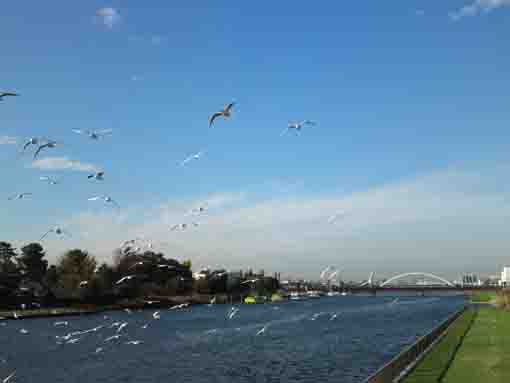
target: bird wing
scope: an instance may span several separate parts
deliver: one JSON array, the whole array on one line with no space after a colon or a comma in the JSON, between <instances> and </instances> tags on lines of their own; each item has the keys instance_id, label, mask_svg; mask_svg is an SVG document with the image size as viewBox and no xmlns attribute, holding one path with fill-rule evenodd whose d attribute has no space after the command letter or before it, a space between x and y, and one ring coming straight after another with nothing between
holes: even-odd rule
<instances>
[{"instance_id":1,"label":"bird wing","mask_svg":"<svg viewBox=\"0 0 510 383\"><path fill-rule=\"evenodd\" d=\"M94 197L88 198L89 201L96 201L101 199L104 198L100 196L96 196Z\"/></svg>"},{"instance_id":2,"label":"bird wing","mask_svg":"<svg viewBox=\"0 0 510 383\"><path fill-rule=\"evenodd\" d=\"M47 147L48 144L44 144L44 145L39 146L37 150L34 154L33 160L35 160L38 155L43 148Z\"/></svg>"},{"instance_id":3,"label":"bird wing","mask_svg":"<svg viewBox=\"0 0 510 383\"><path fill-rule=\"evenodd\" d=\"M106 130L101 130L96 132L96 134L103 135L107 135L112 134L113 130L111 129L104 129Z\"/></svg>"},{"instance_id":4,"label":"bird wing","mask_svg":"<svg viewBox=\"0 0 510 383\"><path fill-rule=\"evenodd\" d=\"M212 126L214 122L217 117L223 116L224 113L222 112L218 112L214 113L210 118L209 120L209 124L210 128Z\"/></svg>"},{"instance_id":5,"label":"bird wing","mask_svg":"<svg viewBox=\"0 0 510 383\"><path fill-rule=\"evenodd\" d=\"M78 134L83 134L84 132L82 130L78 129L72 129L72 131Z\"/></svg>"},{"instance_id":6,"label":"bird wing","mask_svg":"<svg viewBox=\"0 0 510 383\"><path fill-rule=\"evenodd\" d=\"M49 233L53 231L53 229L51 229L47 231L40 239L41 242Z\"/></svg>"},{"instance_id":7,"label":"bird wing","mask_svg":"<svg viewBox=\"0 0 510 383\"><path fill-rule=\"evenodd\" d=\"M288 127L285 128L280 135L280 137L283 136L291 129L289 125Z\"/></svg>"},{"instance_id":8,"label":"bird wing","mask_svg":"<svg viewBox=\"0 0 510 383\"><path fill-rule=\"evenodd\" d=\"M190 160L194 157L192 156L188 156L188 157L184 159L181 163L181 166L183 166L190 161L192 161Z\"/></svg>"},{"instance_id":9,"label":"bird wing","mask_svg":"<svg viewBox=\"0 0 510 383\"><path fill-rule=\"evenodd\" d=\"M23 151L25 151L30 144L32 143L30 139L29 141L26 142L23 147Z\"/></svg>"},{"instance_id":10,"label":"bird wing","mask_svg":"<svg viewBox=\"0 0 510 383\"><path fill-rule=\"evenodd\" d=\"M230 112L230 111L233 107L235 104L235 102L232 102L226 106L225 110L226 112Z\"/></svg>"},{"instance_id":11,"label":"bird wing","mask_svg":"<svg viewBox=\"0 0 510 383\"><path fill-rule=\"evenodd\" d=\"M19 94L12 92L2 92L1 94L0 92L0 97L9 96L19 96Z\"/></svg>"},{"instance_id":12,"label":"bird wing","mask_svg":"<svg viewBox=\"0 0 510 383\"><path fill-rule=\"evenodd\" d=\"M115 207L120 208L120 206L115 200L111 199L110 200L110 201Z\"/></svg>"}]
</instances>

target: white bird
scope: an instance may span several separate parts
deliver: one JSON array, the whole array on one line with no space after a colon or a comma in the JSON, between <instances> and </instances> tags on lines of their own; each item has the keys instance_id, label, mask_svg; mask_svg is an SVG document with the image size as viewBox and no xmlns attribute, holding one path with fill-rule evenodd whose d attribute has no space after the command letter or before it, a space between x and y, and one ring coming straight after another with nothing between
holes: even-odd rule
<instances>
[{"instance_id":1,"label":"white bird","mask_svg":"<svg viewBox=\"0 0 510 383\"><path fill-rule=\"evenodd\" d=\"M235 307L231 307L231 308L228 314L227 313L227 318L230 320L234 318L237 314L239 311L239 309Z\"/></svg>"},{"instance_id":2,"label":"white bird","mask_svg":"<svg viewBox=\"0 0 510 383\"><path fill-rule=\"evenodd\" d=\"M123 323L119 325L117 329L117 333L121 332L128 324L127 322L123 322Z\"/></svg>"},{"instance_id":3,"label":"white bird","mask_svg":"<svg viewBox=\"0 0 510 383\"><path fill-rule=\"evenodd\" d=\"M28 334L29 332L29 331L23 328L21 330L20 328L20 333L23 334Z\"/></svg>"},{"instance_id":4,"label":"white bird","mask_svg":"<svg viewBox=\"0 0 510 383\"><path fill-rule=\"evenodd\" d=\"M329 281L331 281L336 277L338 276L339 270L334 271L333 274L332 272L328 278Z\"/></svg>"},{"instance_id":5,"label":"white bird","mask_svg":"<svg viewBox=\"0 0 510 383\"><path fill-rule=\"evenodd\" d=\"M70 237L71 237L70 233L69 233L63 229L57 226L47 231L40 239L41 242L48 234L53 232L54 233L58 236L62 236L64 235Z\"/></svg>"},{"instance_id":6,"label":"white bird","mask_svg":"<svg viewBox=\"0 0 510 383\"><path fill-rule=\"evenodd\" d=\"M160 313L161 312L157 311L153 313L153 317L155 320L159 320L160 318Z\"/></svg>"},{"instance_id":7,"label":"white bird","mask_svg":"<svg viewBox=\"0 0 510 383\"><path fill-rule=\"evenodd\" d=\"M346 213L343 211L341 211L334 214L328 219L328 223L331 224L335 223L339 218L345 216Z\"/></svg>"},{"instance_id":8,"label":"white bird","mask_svg":"<svg viewBox=\"0 0 510 383\"><path fill-rule=\"evenodd\" d=\"M104 180L104 176L105 172L103 171L98 171L98 172L91 174L90 174L86 177L89 179L94 179L98 181L102 181Z\"/></svg>"},{"instance_id":9,"label":"white bird","mask_svg":"<svg viewBox=\"0 0 510 383\"><path fill-rule=\"evenodd\" d=\"M2 383L8 383L11 378L13 378L16 372L17 371L13 371L12 373L2 380Z\"/></svg>"},{"instance_id":10,"label":"white bird","mask_svg":"<svg viewBox=\"0 0 510 383\"><path fill-rule=\"evenodd\" d=\"M129 269L136 268L137 266L141 266L145 264L144 263L143 261L138 261L140 262L137 262L130 266Z\"/></svg>"},{"instance_id":11,"label":"white bird","mask_svg":"<svg viewBox=\"0 0 510 383\"><path fill-rule=\"evenodd\" d=\"M101 352L102 350L103 352L103 348L101 347L97 347L99 348L96 348L95 352L96 354Z\"/></svg>"},{"instance_id":12,"label":"white bird","mask_svg":"<svg viewBox=\"0 0 510 383\"><path fill-rule=\"evenodd\" d=\"M112 134L112 130L110 129L95 131L72 129L73 132L79 134L83 134L87 136L91 139L94 140L98 140L103 137Z\"/></svg>"},{"instance_id":13,"label":"white bird","mask_svg":"<svg viewBox=\"0 0 510 383\"><path fill-rule=\"evenodd\" d=\"M214 122L218 117L222 117L227 119L230 118L232 109L236 102L232 102L229 104L222 110L213 114L209 119L209 127L213 127L212 126Z\"/></svg>"},{"instance_id":14,"label":"white bird","mask_svg":"<svg viewBox=\"0 0 510 383\"><path fill-rule=\"evenodd\" d=\"M126 281L128 281L134 278L136 278L136 275L129 275L127 276L126 276L122 278L115 283L117 285L122 283Z\"/></svg>"},{"instance_id":15,"label":"white bird","mask_svg":"<svg viewBox=\"0 0 510 383\"><path fill-rule=\"evenodd\" d=\"M4 97L14 97L19 96L19 94L14 92L0 92L0 101L3 101Z\"/></svg>"},{"instance_id":16,"label":"white bird","mask_svg":"<svg viewBox=\"0 0 510 383\"><path fill-rule=\"evenodd\" d=\"M142 343L144 342L139 340L135 340L133 341L129 341L124 344L131 345L137 345Z\"/></svg>"},{"instance_id":17,"label":"white bird","mask_svg":"<svg viewBox=\"0 0 510 383\"><path fill-rule=\"evenodd\" d=\"M216 302L216 296L214 296L210 301L209 306L213 306Z\"/></svg>"},{"instance_id":18,"label":"white bird","mask_svg":"<svg viewBox=\"0 0 510 383\"><path fill-rule=\"evenodd\" d=\"M112 323L109 327L110 328L117 327L122 323L120 322L116 322Z\"/></svg>"},{"instance_id":19,"label":"white bird","mask_svg":"<svg viewBox=\"0 0 510 383\"><path fill-rule=\"evenodd\" d=\"M108 342L112 340L118 339L123 335L118 334L117 335L113 335L105 339L104 342Z\"/></svg>"},{"instance_id":20,"label":"white bird","mask_svg":"<svg viewBox=\"0 0 510 383\"><path fill-rule=\"evenodd\" d=\"M189 156L183 160L180 164L182 166L186 165L189 162L193 160L198 160L202 157L205 152L204 151L200 151L196 153Z\"/></svg>"},{"instance_id":21,"label":"white bird","mask_svg":"<svg viewBox=\"0 0 510 383\"><path fill-rule=\"evenodd\" d=\"M18 194L8 197L8 200L15 200L24 199L25 197L32 196L33 194L29 192L24 192L26 193L22 193Z\"/></svg>"},{"instance_id":22,"label":"white bird","mask_svg":"<svg viewBox=\"0 0 510 383\"><path fill-rule=\"evenodd\" d=\"M336 319L338 315L336 314L338 313L334 313L330 318L330 320L332 320Z\"/></svg>"},{"instance_id":23,"label":"white bird","mask_svg":"<svg viewBox=\"0 0 510 383\"><path fill-rule=\"evenodd\" d=\"M82 281L79 283L79 287L84 287L88 285L89 283L89 281Z\"/></svg>"},{"instance_id":24,"label":"white bird","mask_svg":"<svg viewBox=\"0 0 510 383\"><path fill-rule=\"evenodd\" d=\"M242 284L249 284L254 283L258 281L258 279L250 279L252 280L247 280L240 283Z\"/></svg>"},{"instance_id":25,"label":"white bird","mask_svg":"<svg viewBox=\"0 0 510 383\"><path fill-rule=\"evenodd\" d=\"M59 183L56 180L48 176L42 176L41 175L40 180L46 182L51 185L56 185Z\"/></svg>"},{"instance_id":26,"label":"white bird","mask_svg":"<svg viewBox=\"0 0 510 383\"><path fill-rule=\"evenodd\" d=\"M148 324L146 324L141 327L143 329L147 329L148 328Z\"/></svg>"},{"instance_id":27,"label":"white bird","mask_svg":"<svg viewBox=\"0 0 510 383\"><path fill-rule=\"evenodd\" d=\"M65 343L68 344L74 344L78 342L81 338L74 338L69 340Z\"/></svg>"},{"instance_id":28,"label":"white bird","mask_svg":"<svg viewBox=\"0 0 510 383\"><path fill-rule=\"evenodd\" d=\"M14 311L13 313L13 317L14 319L18 319L20 316Z\"/></svg>"},{"instance_id":29,"label":"white bird","mask_svg":"<svg viewBox=\"0 0 510 383\"><path fill-rule=\"evenodd\" d=\"M320 279L323 279L327 273L331 271L334 268L331 266L326 267L324 270L321 271L320 275Z\"/></svg>"},{"instance_id":30,"label":"white bird","mask_svg":"<svg viewBox=\"0 0 510 383\"><path fill-rule=\"evenodd\" d=\"M182 303L184 304L180 304L175 306L170 307L169 310L175 310L185 308L189 306L189 303Z\"/></svg>"},{"instance_id":31,"label":"white bird","mask_svg":"<svg viewBox=\"0 0 510 383\"><path fill-rule=\"evenodd\" d=\"M303 120L303 121L295 123L289 123L286 129L282 132L282 136L288 132L292 130L294 130L297 135L303 128L307 127L311 127L316 125L316 123L312 121L308 120Z\"/></svg>"},{"instance_id":32,"label":"white bird","mask_svg":"<svg viewBox=\"0 0 510 383\"><path fill-rule=\"evenodd\" d=\"M45 143L40 145L34 154L33 161L34 159L34 162L38 155L41 151L42 150L46 148L54 148L57 146L57 142L55 141L50 140Z\"/></svg>"},{"instance_id":33,"label":"white bird","mask_svg":"<svg viewBox=\"0 0 510 383\"><path fill-rule=\"evenodd\" d=\"M27 146L34 145L38 145L40 140L40 139L36 137L31 137L33 138L29 138L25 143L23 147L23 152L29 147Z\"/></svg>"},{"instance_id":34,"label":"white bird","mask_svg":"<svg viewBox=\"0 0 510 383\"><path fill-rule=\"evenodd\" d=\"M55 326L67 326L68 324L68 322L66 321L57 321L59 322L55 322L54 325Z\"/></svg>"},{"instance_id":35,"label":"white bird","mask_svg":"<svg viewBox=\"0 0 510 383\"><path fill-rule=\"evenodd\" d=\"M103 200L104 203L107 204L109 203L113 205L118 208L120 208L120 207L111 197L107 196L96 196L88 199L90 201L96 201Z\"/></svg>"},{"instance_id":36,"label":"white bird","mask_svg":"<svg viewBox=\"0 0 510 383\"><path fill-rule=\"evenodd\" d=\"M256 333L256 336L260 335L265 333L267 326L267 325L265 326L260 330Z\"/></svg>"},{"instance_id":37,"label":"white bird","mask_svg":"<svg viewBox=\"0 0 510 383\"><path fill-rule=\"evenodd\" d=\"M207 205L203 205L205 206L199 206L190 210L188 214L189 215L199 215L205 213L207 209Z\"/></svg>"}]
</instances>

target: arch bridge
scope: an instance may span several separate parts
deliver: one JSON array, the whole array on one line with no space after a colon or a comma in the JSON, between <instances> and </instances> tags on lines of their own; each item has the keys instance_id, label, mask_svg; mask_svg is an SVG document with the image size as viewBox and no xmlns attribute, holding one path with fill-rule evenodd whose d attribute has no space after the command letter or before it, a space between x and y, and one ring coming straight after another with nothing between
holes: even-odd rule
<instances>
[{"instance_id":1,"label":"arch bridge","mask_svg":"<svg viewBox=\"0 0 510 383\"><path fill-rule=\"evenodd\" d=\"M449 281L439 276L430 273L414 272L408 272L410 273L405 273L397 275L389 279L380 285L379 287L383 287L387 286L393 282L397 280L412 276L426 277L435 280L439 281L449 286L450 287L455 287L455 285Z\"/></svg>"}]
</instances>

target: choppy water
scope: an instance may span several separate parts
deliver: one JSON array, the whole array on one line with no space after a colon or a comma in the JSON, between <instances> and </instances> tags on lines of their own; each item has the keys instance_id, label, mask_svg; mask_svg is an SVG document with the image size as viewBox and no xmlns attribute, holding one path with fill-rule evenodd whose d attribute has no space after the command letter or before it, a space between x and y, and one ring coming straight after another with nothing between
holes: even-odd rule
<instances>
[{"instance_id":1,"label":"choppy water","mask_svg":"<svg viewBox=\"0 0 510 383\"><path fill-rule=\"evenodd\" d=\"M463 305L463 299L454 297L402 297L392 305L393 297L363 297L349 296L269 305L243 305L234 320L225 320L229 306L223 305L194 307L188 310L176 311L161 311L161 320L152 319L153 311L128 313L116 312L92 316L9 321L0 326L0 381L16 369L15 382L57 383L62 382L171 382L360 382L416 339ZM71 337L80 339L74 344L55 337L89 329L105 325L97 331ZM120 338L105 343L106 338L116 334L117 328L108 328L113 322L127 322ZM55 321L69 321L69 326L54 327ZM132 339L144 342L137 345L125 344ZM266 325L265 334L254 335ZM21 328L27 330L27 334L20 333Z\"/></svg>"}]
</instances>

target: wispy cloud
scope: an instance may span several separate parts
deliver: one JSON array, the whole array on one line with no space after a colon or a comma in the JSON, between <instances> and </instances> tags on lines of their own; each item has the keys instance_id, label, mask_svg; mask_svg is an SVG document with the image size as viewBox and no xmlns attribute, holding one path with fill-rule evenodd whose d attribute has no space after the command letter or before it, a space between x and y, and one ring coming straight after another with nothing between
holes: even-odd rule
<instances>
[{"instance_id":1,"label":"wispy cloud","mask_svg":"<svg viewBox=\"0 0 510 383\"><path fill-rule=\"evenodd\" d=\"M117 9L109 7L103 7L105 8L101 8L96 11L96 20L105 26L109 29L111 29L121 21L121 17Z\"/></svg>"},{"instance_id":2,"label":"wispy cloud","mask_svg":"<svg viewBox=\"0 0 510 383\"><path fill-rule=\"evenodd\" d=\"M510 168L488 169L450 169L404 181L346 195L279 197L275 199L262 199L247 192L218 194L192 201L174 201L151 207L132 207L122 213L122 219L115 215L83 213L70 219L65 223L75 232L88 233L79 245L87 248L104 260L109 259L113 248L124 239L141 235L154 241L155 247L174 257L191 258L195 265L225 266L229 268L254 267L313 277L324 265L335 264L346 269L349 277L361 277L370 270L389 275L395 272L416 271L437 272L455 277L462 271L473 270L495 272L504 263L510 240L504 228L510 217L510 189L504 189L498 181ZM170 232L168 227L187 219L197 219L201 225L184 232ZM189 208L208 202L209 210L203 217L186 217ZM348 213L333 224L328 224L328 218L339 210Z\"/></svg>"},{"instance_id":3,"label":"wispy cloud","mask_svg":"<svg viewBox=\"0 0 510 383\"><path fill-rule=\"evenodd\" d=\"M8 136L0 136L0 145L14 145L17 143L17 139L16 137Z\"/></svg>"},{"instance_id":4,"label":"wispy cloud","mask_svg":"<svg viewBox=\"0 0 510 383\"><path fill-rule=\"evenodd\" d=\"M455 11L449 13L450 18L454 21L457 21L465 17L469 17L478 15L482 13L488 13L496 9L501 8L506 6L510 6L510 0L475 0L475 1L466 5Z\"/></svg>"},{"instance_id":5,"label":"wispy cloud","mask_svg":"<svg viewBox=\"0 0 510 383\"><path fill-rule=\"evenodd\" d=\"M31 166L33 168L44 170L66 170L86 172L94 172L98 171L98 167L92 164L84 163L79 161L71 160L66 157L48 157L40 159L33 162Z\"/></svg>"}]
</instances>

